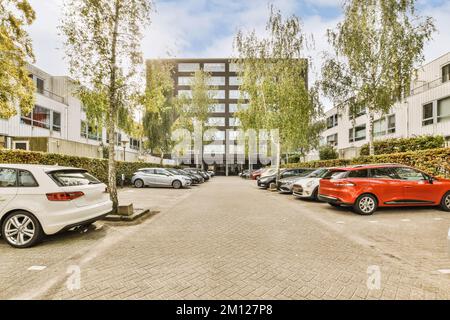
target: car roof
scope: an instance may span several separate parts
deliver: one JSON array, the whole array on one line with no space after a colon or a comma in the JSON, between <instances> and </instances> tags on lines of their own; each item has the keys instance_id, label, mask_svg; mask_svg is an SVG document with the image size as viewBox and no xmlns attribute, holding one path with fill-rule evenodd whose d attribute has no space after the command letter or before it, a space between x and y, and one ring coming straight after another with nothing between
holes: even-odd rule
<instances>
[{"instance_id":1,"label":"car roof","mask_svg":"<svg viewBox=\"0 0 450 320\"><path fill-rule=\"evenodd\" d=\"M65 170L85 170L85 169L73 167L62 166L52 165L32 164L0 164L0 168L10 168L28 170L42 170L46 171Z\"/></svg>"},{"instance_id":2,"label":"car roof","mask_svg":"<svg viewBox=\"0 0 450 320\"><path fill-rule=\"evenodd\" d=\"M345 167L339 168L335 168L333 169L350 171L365 169L376 168L395 167L408 167L408 166L400 164L392 163L387 163L383 164L366 164L356 165Z\"/></svg>"}]
</instances>

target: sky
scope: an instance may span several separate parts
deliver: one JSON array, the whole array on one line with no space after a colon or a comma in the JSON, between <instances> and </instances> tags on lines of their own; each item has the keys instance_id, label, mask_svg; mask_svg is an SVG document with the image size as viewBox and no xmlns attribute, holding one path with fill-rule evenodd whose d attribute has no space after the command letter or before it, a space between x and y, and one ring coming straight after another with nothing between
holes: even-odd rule
<instances>
[{"instance_id":1,"label":"sky","mask_svg":"<svg viewBox=\"0 0 450 320\"><path fill-rule=\"evenodd\" d=\"M259 35L264 35L266 22L269 15L269 0L155 0L151 24L146 31L142 46L144 58L187 57L205 57L218 58L235 56L233 49L233 40L237 30L250 31L255 30ZM310 79L315 80L320 71L322 51L330 51L325 35L327 29L332 28L342 19L342 0L270 0L275 7L279 8L284 16L295 14L302 19L305 32L314 48L309 49L305 54L311 58L312 65ZM36 12L37 18L29 30L33 43L37 66L54 75L68 75L68 70L61 44L62 40L56 27L60 24L62 0L29 0ZM450 0L417 0L419 14L433 17L438 31L433 35L433 40L426 45L424 52L426 63L450 51Z\"/></svg>"}]
</instances>

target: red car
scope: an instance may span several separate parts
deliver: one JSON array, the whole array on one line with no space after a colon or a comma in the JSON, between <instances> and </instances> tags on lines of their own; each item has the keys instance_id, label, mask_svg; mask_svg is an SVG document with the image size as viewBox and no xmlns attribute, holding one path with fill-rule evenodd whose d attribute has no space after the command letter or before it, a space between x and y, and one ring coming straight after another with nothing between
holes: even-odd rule
<instances>
[{"instance_id":1,"label":"red car","mask_svg":"<svg viewBox=\"0 0 450 320\"><path fill-rule=\"evenodd\" d=\"M260 177L263 171L263 169L259 169L252 171L250 174L250 179L255 180Z\"/></svg>"},{"instance_id":2,"label":"red car","mask_svg":"<svg viewBox=\"0 0 450 320\"><path fill-rule=\"evenodd\" d=\"M370 215L374 213L378 207L421 206L439 206L446 211L450 211L450 179L435 178L417 169L401 165L381 165L365 165L336 169L339 171L320 180L319 195L319 199L328 203L334 206L352 206L357 213L364 215Z\"/></svg>"}]
</instances>

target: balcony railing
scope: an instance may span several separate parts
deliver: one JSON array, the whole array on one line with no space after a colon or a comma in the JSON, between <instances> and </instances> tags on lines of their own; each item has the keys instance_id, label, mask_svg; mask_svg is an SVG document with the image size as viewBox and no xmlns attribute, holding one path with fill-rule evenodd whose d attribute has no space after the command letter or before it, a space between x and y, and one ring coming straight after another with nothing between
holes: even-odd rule
<instances>
[{"instance_id":1,"label":"balcony railing","mask_svg":"<svg viewBox=\"0 0 450 320\"><path fill-rule=\"evenodd\" d=\"M443 81L443 78L441 77L439 78L434 80L426 83L422 85L410 90L410 92L409 96L411 96L422 93L426 91L437 87L441 85L450 82L448 81Z\"/></svg>"},{"instance_id":2,"label":"balcony railing","mask_svg":"<svg viewBox=\"0 0 450 320\"><path fill-rule=\"evenodd\" d=\"M47 97L58 102L65 104L67 104L67 103L64 98L54 93L44 89L37 88L36 90L37 92L38 93Z\"/></svg>"}]
</instances>

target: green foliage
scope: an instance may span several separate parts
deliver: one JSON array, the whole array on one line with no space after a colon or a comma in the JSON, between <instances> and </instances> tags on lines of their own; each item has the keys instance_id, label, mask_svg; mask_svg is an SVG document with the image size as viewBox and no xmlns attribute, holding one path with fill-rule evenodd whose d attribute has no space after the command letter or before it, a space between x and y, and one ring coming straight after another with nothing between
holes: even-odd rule
<instances>
[{"instance_id":1,"label":"green foliage","mask_svg":"<svg viewBox=\"0 0 450 320\"><path fill-rule=\"evenodd\" d=\"M443 136L437 136L425 135L421 136L406 138L394 138L374 141L374 155L384 154L388 154L401 152L421 150L430 149L441 148L445 146L445 140ZM360 153L362 155L369 155L369 146L370 145L366 144L362 146Z\"/></svg>"},{"instance_id":2,"label":"green foliage","mask_svg":"<svg viewBox=\"0 0 450 320\"><path fill-rule=\"evenodd\" d=\"M333 146L326 144L328 145L321 146L319 149L319 156L320 160L327 160L338 159L339 156L337 151L336 150Z\"/></svg>"},{"instance_id":3,"label":"green foliage","mask_svg":"<svg viewBox=\"0 0 450 320\"><path fill-rule=\"evenodd\" d=\"M27 151L2 149L0 152L0 163L29 164L55 165L82 168L87 170L101 181L107 184L108 180L108 163L107 159L102 159L83 157L71 156L52 153L34 152ZM134 172L141 168L148 167L171 167L157 164L142 162L129 162L117 161L117 179L120 179L121 174L125 174L126 182L129 182Z\"/></svg>"},{"instance_id":4,"label":"green foliage","mask_svg":"<svg viewBox=\"0 0 450 320\"><path fill-rule=\"evenodd\" d=\"M24 27L31 25L35 19L35 13L27 0L0 0L0 118L6 119L16 115L18 105L22 114L26 114L30 113L34 106L35 96L34 98L35 87L33 81L28 76L27 63L34 60L31 40Z\"/></svg>"},{"instance_id":5,"label":"green foliage","mask_svg":"<svg viewBox=\"0 0 450 320\"><path fill-rule=\"evenodd\" d=\"M432 19L428 17L424 19L417 15L415 9L415 0L350 0L345 2L344 9L344 21L338 24L336 30L328 30L329 43L335 48L335 57L328 56L322 68L322 88L325 95L331 98L336 106L343 108L348 106L351 111L363 107L367 107L369 118L369 144L372 152L373 132L372 132L374 113L387 113L394 103L403 98L408 91L417 67L423 60L423 49L425 42L429 40L435 28Z\"/></svg>"},{"instance_id":6,"label":"green foliage","mask_svg":"<svg viewBox=\"0 0 450 320\"><path fill-rule=\"evenodd\" d=\"M314 168L325 167L336 167L360 164L389 163L393 163L402 164L415 167L431 175L450 178L450 148L436 148L438 149L433 149L390 154L367 156L362 156L350 159L321 160L292 164L288 164L287 167L310 167Z\"/></svg>"}]
</instances>

